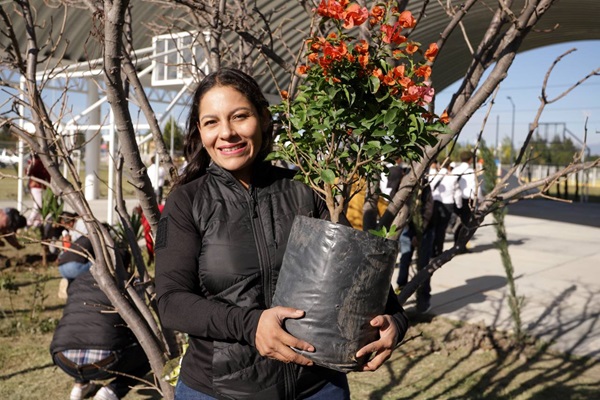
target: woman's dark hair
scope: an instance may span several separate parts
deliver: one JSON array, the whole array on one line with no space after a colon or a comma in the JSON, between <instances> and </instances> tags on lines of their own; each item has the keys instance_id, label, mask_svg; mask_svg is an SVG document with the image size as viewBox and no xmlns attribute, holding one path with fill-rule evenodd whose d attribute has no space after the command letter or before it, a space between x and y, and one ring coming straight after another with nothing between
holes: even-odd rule
<instances>
[{"instance_id":1,"label":"woman's dark hair","mask_svg":"<svg viewBox=\"0 0 600 400\"><path fill-rule=\"evenodd\" d=\"M272 151L273 141L273 126L269 105L258 84L251 76L239 70L230 68L222 68L206 76L199 84L194 94L187 122L187 133L184 148L184 154L188 164L176 183L175 187L189 182L205 174L210 161L210 157L202 145L198 127L199 117L199 105L204 95L214 87L230 87L240 92L253 104L257 111L261 122L263 118L269 118L269 125L262 133L262 145L255 162L261 161Z\"/></svg>"}]
</instances>

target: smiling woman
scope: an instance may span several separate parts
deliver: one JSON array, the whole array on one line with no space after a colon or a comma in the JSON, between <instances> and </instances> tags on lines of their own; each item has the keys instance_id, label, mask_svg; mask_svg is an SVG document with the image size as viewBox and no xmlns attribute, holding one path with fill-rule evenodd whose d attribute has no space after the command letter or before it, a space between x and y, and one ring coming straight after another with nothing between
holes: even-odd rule
<instances>
[{"instance_id":1,"label":"smiling woman","mask_svg":"<svg viewBox=\"0 0 600 400\"><path fill-rule=\"evenodd\" d=\"M274 167L265 158L272 148L273 130L268 104L254 79L238 70L222 68L202 80L194 95L189 117L186 154L189 163L167 200L158 228L156 239L156 294L161 322L165 327L189 334L189 347L183 358L176 388L176 398L195 399L231 398L242 399L349 399L348 382L345 373L315 365L305 354L315 352L315 346L286 332L282 326L284 320L303 318L304 311L293 307L273 306L273 298L294 218L300 216L322 219L330 218L324 202L308 185L293 179L294 171ZM378 354L369 361L369 369L376 369L390 356L393 348L403 338L408 323L394 295L384 315L369 314L377 337L360 350L366 354Z\"/></svg>"},{"instance_id":2,"label":"smiling woman","mask_svg":"<svg viewBox=\"0 0 600 400\"><path fill-rule=\"evenodd\" d=\"M259 152L262 145L262 132L268 128L270 114L265 113L261 117L252 103L239 91L229 86L218 86L205 94L200 103L200 119L198 125L203 146L206 150L213 162L231 172L245 187L249 187L251 176L251 166Z\"/></svg>"}]
</instances>

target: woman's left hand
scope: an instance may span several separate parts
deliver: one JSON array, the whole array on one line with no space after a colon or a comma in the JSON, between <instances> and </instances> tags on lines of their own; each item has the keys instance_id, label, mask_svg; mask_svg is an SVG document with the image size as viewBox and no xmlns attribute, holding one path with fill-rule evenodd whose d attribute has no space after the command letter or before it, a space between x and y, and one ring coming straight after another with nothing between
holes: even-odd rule
<instances>
[{"instance_id":1,"label":"woman's left hand","mask_svg":"<svg viewBox=\"0 0 600 400\"><path fill-rule=\"evenodd\" d=\"M356 354L357 358L364 356L366 354L376 353L359 371L375 371L390 357L395 346L398 335L398 329L396 324L390 315L379 315L370 321L371 326L379 328L380 339L370 343L359 350Z\"/></svg>"}]
</instances>

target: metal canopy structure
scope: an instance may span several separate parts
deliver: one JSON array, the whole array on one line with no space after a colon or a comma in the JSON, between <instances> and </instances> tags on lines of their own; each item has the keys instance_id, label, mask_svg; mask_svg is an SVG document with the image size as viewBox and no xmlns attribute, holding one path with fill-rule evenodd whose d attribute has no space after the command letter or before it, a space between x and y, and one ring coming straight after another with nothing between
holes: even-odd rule
<instances>
[{"instance_id":1,"label":"metal canopy structure","mask_svg":"<svg viewBox=\"0 0 600 400\"><path fill-rule=\"evenodd\" d=\"M542 19L540 25L528 35L519 51L524 51L562 42L600 39L600 25L597 20L600 13L600 3L596 0L571 0L556 2ZM90 12L83 1L71 0L67 9L57 8L46 5L54 1L33 0L36 7L36 20L45 22L38 32L38 39L58 34L57 29L64 21L65 35L69 43L58 48L58 54L64 53L64 62L77 63L101 57L100 46L90 35L100 27L98 22L93 20ZM492 17L492 12L483 1L475 5L463 19L464 33L457 28L447 42L434 67L432 78L434 87L439 91L460 79L471 61L469 46L475 46L482 37ZM274 39L272 45L276 53L282 55L286 61L292 63L310 26L310 18L298 3L290 0L255 0L256 7L270 22L271 29L276 29L283 40ZM172 32L191 29L193 22L181 8L176 8L166 2L154 3L144 0L132 1L133 43L134 49L143 49L152 47L152 37L157 35L157 25L162 21L171 23L168 29ZM425 44L436 41L450 19L440 6L431 2L428 6L426 15L412 35L413 39ZM255 75L267 93L277 94L272 79L260 58L254 61ZM424 0L411 0L408 7L416 16L420 12ZM276 67L274 72L280 82L285 82L287 74ZM18 37L25 37L24 26L16 25L15 29ZM463 1L443 0L444 5L460 6ZM517 0L513 3L518 7L523 4L525 0ZM5 38L0 36L0 43L4 44ZM11 7L4 4L9 12ZM163 33L167 33L166 26Z\"/></svg>"}]
</instances>

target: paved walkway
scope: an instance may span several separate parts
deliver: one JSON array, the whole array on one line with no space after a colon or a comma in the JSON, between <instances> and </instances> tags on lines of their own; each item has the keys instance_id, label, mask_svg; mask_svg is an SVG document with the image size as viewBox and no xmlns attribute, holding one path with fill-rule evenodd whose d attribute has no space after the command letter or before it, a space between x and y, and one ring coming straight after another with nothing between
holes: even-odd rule
<instances>
[{"instance_id":1,"label":"paved walkway","mask_svg":"<svg viewBox=\"0 0 600 400\"><path fill-rule=\"evenodd\" d=\"M510 254L514 265L518 295L524 296L523 325L526 330L552 343L555 349L581 355L598 357L600 353L600 241L600 204L568 204L537 200L512 205L506 218ZM507 292L506 277L498 251L494 248L495 230L491 225L480 228L470 243L472 252L455 258L435 273L432 279L432 313L459 320L477 323L483 321L486 325L504 330L512 330L512 322L506 300ZM101 220L106 219L106 201L96 200L91 202L92 209ZM16 202L0 201L0 207L14 207ZM127 202L129 210L137 203L134 199ZM408 299L407 308L413 307L413 299Z\"/></svg>"},{"instance_id":2,"label":"paved walkway","mask_svg":"<svg viewBox=\"0 0 600 400\"><path fill-rule=\"evenodd\" d=\"M537 200L519 205L516 216L509 207L509 213L505 220L518 295L524 297L522 317L524 330L552 343L552 348L574 354L598 357L600 353L600 214L600 204L560 204ZM508 289L505 274L498 250L494 248L495 232L493 225L480 228L471 242L471 253L458 256L435 273L432 279L432 313L459 320L477 323L483 321L486 325L505 330L512 330L513 326L507 302ZM571 214L574 221L585 221L589 226L552 220L566 221L566 214ZM546 219L529 217L524 215L544 216ZM546 214L539 215L542 208ZM410 299L407 308L411 306Z\"/></svg>"}]
</instances>

